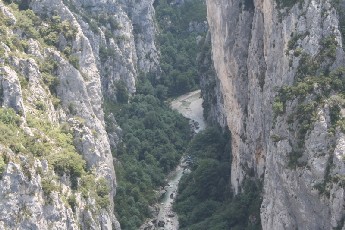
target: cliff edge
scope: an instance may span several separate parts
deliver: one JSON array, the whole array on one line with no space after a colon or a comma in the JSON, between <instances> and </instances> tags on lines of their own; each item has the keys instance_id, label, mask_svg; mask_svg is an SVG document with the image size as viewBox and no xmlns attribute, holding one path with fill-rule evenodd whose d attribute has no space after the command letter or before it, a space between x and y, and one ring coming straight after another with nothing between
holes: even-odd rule
<instances>
[{"instance_id":1,"label":"cliff edge","mask_svg":"<svg viewBox=\"0 0 345 230\"><path fill-rule=\"evenodd\" d=\"M344 152L344 66L342 4L329 1L272 1L208 0L207 6L212 45L212 54L217 78L216 82L217 90L216 101L212 105L212 111L216 111L218 121L223 127L228 126L232 134L232 159L231 182L236 193L241 191L241 184L245 178L254 177L263 180L263 202L261 208L261 220L263 229L344 229L344 177L345 173Z\"/></svg>"}]
</instances>

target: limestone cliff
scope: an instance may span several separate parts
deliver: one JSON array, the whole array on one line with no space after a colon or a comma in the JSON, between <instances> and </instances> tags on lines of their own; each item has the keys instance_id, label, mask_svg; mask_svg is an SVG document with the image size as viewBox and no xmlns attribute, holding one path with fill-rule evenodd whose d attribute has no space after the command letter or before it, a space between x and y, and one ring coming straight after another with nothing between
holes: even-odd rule
<instances>
[{"instance_id":1,"label":"limestone cliff","mask_svg":"<svg viewBox=\"0 0 345 230\"><path fill-rule=\"evenodd\" d=\"M261 1L221 0L208 0L207 5L212 44L212 52L217 79L216 85L218 92L212 111L219 111L218 122L224 126L228 126L232 134L232 161L231 182L236 192L240 192L241 182L247 177L255 177L264 180L261 220L263 229L344 229L345 204L344 195L344 178L345 174L344 155L344 102L342 85L344 81L343 67L344 63L341 11L341 4L326 0L322 1L281 1L265 0Z\"/></svg>"},{"instance_id":2,"label":"limestone cliff","mask_svg":"<svg viewBox=\"0 0 345 230\"><path fill-rule=\"evenodd\" d=\"M138 73L157 69L157 53L154 43L154 29L152 1L142 1L139 5L128 1L57 0L0 1L0 106L0 198L0 229L121 229L115 217L113 199L117 185L109 142L116 146L118 140L116 124L110 124L115 132L107 134L105 127L103 104L104 98L116 101L118 81L122 81L130 93L135 91L135 83Z\"/></svg>"}]
</instances>

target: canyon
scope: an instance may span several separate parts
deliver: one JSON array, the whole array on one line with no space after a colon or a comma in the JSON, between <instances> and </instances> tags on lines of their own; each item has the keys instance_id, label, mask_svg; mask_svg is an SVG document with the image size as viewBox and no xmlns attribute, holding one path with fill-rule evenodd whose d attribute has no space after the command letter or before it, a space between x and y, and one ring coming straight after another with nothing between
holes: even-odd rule
<instances>
[{"instance_id":1,"label":"canyon","mask_svg":"<svg viewBox=\"0 0 345 230\"><path fill-rule=\"evenodd\" d=\"M30 0L2 0L0 6L0 229L121 229L116 210L117 191L124 193L116 178L117 170L125 166L116 157L121 148L131 148L133 142L123 144L127 137L125 131L130 125L120 127L118 114L124 106L144 99L158 104L167 99L167 95L178 96L159 81L166 81L182 92L188 84L191 89L196 76L190 73L178 75L161 59L170 47L159 48L170 35L158 27L155 9L161 1L145 0ZM260 211L261 229L345 229L345 162L345 109L344 32L343 3L329 0L205 0L200 4L207 9L207 22L191 22L184 31L194 36L191 43L199 48L196 59L201 89L173 102L173 106L185 116L198 122L191 122L197 133L209 125L219 125L223 131L231 132L231 148L227 153L232 162L228 180L232 196L248 193L245 185L249 180L261 185L260 196L262 200ZM157 13L164 21L160 23L182 34L171 22L172 13L166 9ZM180 10L192 0L175 1L166 4ZM155 120L146 119L146 125L159 123L164 118L154 115ZM165 76L170 70L179 81L173 83ZM186 54L176 61L182 67L189 60ZM145 113L139 105L137 113ZM184 127L183 120L175 125ZM253 216L249 216L248 221L256 221ZM149 79L152 83L147 83L142 79ZM194 80L189 82L187 75ZM148 154L144 151L140 156Z\"/></svg>"}]
</instances>

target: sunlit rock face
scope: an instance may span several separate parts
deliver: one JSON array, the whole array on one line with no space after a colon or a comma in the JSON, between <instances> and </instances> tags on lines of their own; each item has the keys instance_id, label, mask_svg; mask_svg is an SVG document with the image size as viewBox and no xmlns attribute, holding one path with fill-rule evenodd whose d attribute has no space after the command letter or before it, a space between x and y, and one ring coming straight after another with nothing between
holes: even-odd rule
<instances>
[{"instance_id":1,"label":"sunlit rock face","mask_svg":"<svg viewBox=\"0 0 345 230\"><path fill-rule=\"evenodd\" d=\"M122 81L130 93L136 92L135 83L139 73L153 72L158 70L158 54L155 44L155 30L153 0L138 1L48 0L31 0L29 6L40 21L39 26L50 28L51 22L58 23L74 32L68 36L62 32L56 38L54 46L41 37L30 38L22 37L25 44L24 51L7 43L5 38L0 41L0 104L4 109L12 108L19 118L18 125L18 137L22 134L28 139L32 138L39 142L49 143L54 146L60 137L35 127L48 122L52 128L70 132L66 137L71 139L76 152L85 160L86 174L73 181L71 173L57 173L52 155L65 151L64 146L53 148L47 156L25 150L26 144L21 144L19 138L16 147L0 143L0 170L2 174L0 182L0 229L121 229L114 213L114 199L116 192L116 179L110 145L115 148L120 139L121 130L116 123L116 118L111 113L108 118L111 131L106 133L103 100L116 101L117 82ZM6 21L5 29L8 36L22 36L22 26L15 27L22 12L0 2L0 10ZM81 189L87 179L92 185L92 195ZM103 179L107 189L98 192ZM42 124L36 121L42 119ZM77 170L70 167L70 171ZM18 0L19 5L24 3Z\"/></svg>"},{"instance_id":2,"label":"sunlit rock face","mask_svg":"<svg viewBox=\"0 0 345 230\"><path fill-rule=\"evenodd\" d=\"M304 1L284 7L271 0L257 1L221 0L207 0L209 26L211 35L213 60L217 78L215 94L216 101L211 109L223 127L228 126L232 134L232 159L231 182L236 193L241 191L241 183L247 177L254 177L263 180L263 201L261 209L261 220L263 229L332 229L336 227L343 228L344 206L344 189L343 182L336 178L344 176L343 143L344 134L339 127L331 132L331 123L330 111L332 94L337 94L336 90L332 91L323 102L314 107L312 123L303 140L303 146L297 160L293 161L292 156L300 137L295 134L299 132L298 118L290 119L296 113L299 104L313 100L312 96L301 99L293 98L286 102L283 113L275 114L272 107L279 90L283 86L296 84L297 78L301 75L302 63L301 58L307 57L317 63L318 70L314 74L319 75L323 68L331 72L344 65L344 53L342 49L342 38L340 30L339 13L331 1ZM325 46L323 42L329 38L334 45L331 56L324 57Z\"/></svg>"}]
</instances>

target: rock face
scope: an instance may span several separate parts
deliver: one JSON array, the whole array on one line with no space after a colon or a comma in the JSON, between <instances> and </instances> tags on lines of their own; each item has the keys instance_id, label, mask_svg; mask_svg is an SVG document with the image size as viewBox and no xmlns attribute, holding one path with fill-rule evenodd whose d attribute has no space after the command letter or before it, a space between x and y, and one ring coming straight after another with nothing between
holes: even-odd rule
<instances>
[{"instance_id":1,"label":"rock face","mask_svg":"<svg viewBox=\"0 0 345 230\"><path fill-rule=\"evenodd\" d=\"M306 58L316 64L315 76L326 70L331 72L344 65L344 52L342 48L342 38L340 29L339 8L330 1L304 1L293 4L270 0L258 1L222 0L207 0L209 26L211 34L213 60L217 77L215 99L211 109L222 126L228 126L232 134L232 160L231 182L236 192L240 192L241 182L247 177L256 177L264 180L261 220L263 229L332 229L336 227L344 229L345 202L344 197L344 183L335 178L344 178L344 134L338 127L331 131L330 98L326 99L319 105L315 106L314 119L303 137L297 135L299 117L295 116L299 104L313 101L312 95L301 98L296 97L286 102L280 113L275 114L272 107L281 87L294 85L301 74L309 74L301 69ZM325 57L324 51L330 47L324 44L328 38L334 46L331 54ZM303 145L294 161L292 160L297 141ZM332 91L331 95L337 93Z\"/></svg>"},{"instance_id":2,"label":"rock face","mask_svg":"<svg viewBox=\"0 0 345 230\"><path fill-rule=\"evenodd\" d=\"M135 92L135 83L139 72L154 71L158 69L158 53L155 46L155 25L153 21L154 12L151 0L140 1L140 5L131 1L55 0L34 0L30 1L16 1L18 8L0 3L1 36L0 43L0 104L4 109L12 108L19 116L18 144L0 143L0 224L0 229L121 229L114 215L114 199L116 188L116 181L110 145L115 148L120 138L121 130L116 123L116 118L110 113L108 120L111 133L106 133L103 106L104 99L116 101L118 81L123 82L129 93ZM76 159L81 155L86 164L84 168L78 169L73 158L65 159L65 171L57 166L64 159L53 158L65 151ZM39 149L33 154L29 148L32 139L53 146L50 153L42 154ZM51 135L50 130L42 129L46 121L59 134ZM67 143L71 137L75 148L58 142ZM19 136L26 140L21 144ZM82 174L74 173L82 169Z\"/></svg>"}]
</instances>

